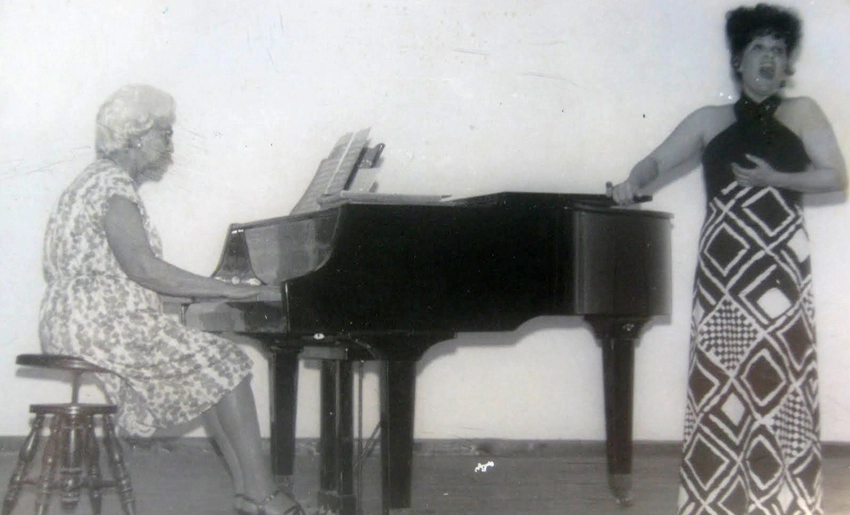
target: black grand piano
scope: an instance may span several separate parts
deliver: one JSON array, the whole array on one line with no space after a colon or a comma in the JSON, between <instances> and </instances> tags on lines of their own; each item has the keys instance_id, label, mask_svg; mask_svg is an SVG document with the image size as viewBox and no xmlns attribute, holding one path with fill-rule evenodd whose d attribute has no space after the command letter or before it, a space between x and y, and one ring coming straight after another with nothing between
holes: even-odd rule
<instances>
[{"instance_id":1,"label":"black grand piano","mask_svg":"<svg viewBox=\"0 0 850 515\"><path fill-rule=\"evenodd\" d=\"M197 301L183 304L184 323L203 330L245 333L263 341L270 355L272 466L277 476L293 474L298 359L321 359L320 505L343 514L355 514L352 364L361 360L377 360L381 363L380 434L383 512L410 507L416 363L426 350L463 332L512 331L533 317L557 315L582 316L602 347L609 484L618 502L631 502L633 373L634 351L641 329L653 316L670 314L670 215L647 210L615 207L606 195L509 192L459 199L427 199L354 196L308 212L231 226L215 277L224 280L281 284L282 298L240 302Z\"/></svg>"}]
</instances>

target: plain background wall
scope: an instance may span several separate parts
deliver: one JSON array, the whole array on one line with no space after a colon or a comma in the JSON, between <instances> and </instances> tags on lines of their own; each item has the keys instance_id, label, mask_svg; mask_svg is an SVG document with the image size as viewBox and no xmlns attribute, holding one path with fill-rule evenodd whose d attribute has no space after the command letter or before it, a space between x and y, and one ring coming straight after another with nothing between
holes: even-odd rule
<instances>
[{"instance_id":1,"label":"plain background wall","mask_svg":"<svg viewBox=\"0 0 850 515\"><path fill-rule=\"evenodd\" d=\"M127 82L151 83L173 94L178 104L174 168L162 182L142 189L170 261L194 272L210 275L217 263L228 224L288 214L339 135L371 126L372 142L387 144L379 177L381 191L470 195L510 190L601 193L606 181L619 181L695 107L736 100L722 29L725 13L736 1L618 0L533 1L405 0L223 1L4 0L0 6L0 303L0 435L23 435L28 428L27 404L66 395L67 386L28 375L14 365L14 355L38 350L37 317L42 292L41 247L46 218L63 188L93 159L94 113L108 94ZM603 439L604 433L600 352L585 325L571 318L534 319L512 334L464 334L431 350L422 361L418 380L416 438ZM673 212L674 314L649 326L637 351L635 438L647 440L679 440L682 431L690 297L697 233L705 203L697 171L663 189L647 208ZM818 322L824 440L850 442L850 336L845 323L850 301L844 293L850 279L847 265L848 207L839 194L809 201L808 220L813 246ZM830 118L846 156L850 155L849 3L832 0L798 2L805 29L802 53L789 95L813 95ZM318 435L318 374L314 364L302 365L298 435ZM255 388L264 430L268 407L265 360L255 347ZM364 379L366 424L375 424L376 375L368 369ZM171 433L204 434L194 425Z\"/></svg>"}]
</instances>

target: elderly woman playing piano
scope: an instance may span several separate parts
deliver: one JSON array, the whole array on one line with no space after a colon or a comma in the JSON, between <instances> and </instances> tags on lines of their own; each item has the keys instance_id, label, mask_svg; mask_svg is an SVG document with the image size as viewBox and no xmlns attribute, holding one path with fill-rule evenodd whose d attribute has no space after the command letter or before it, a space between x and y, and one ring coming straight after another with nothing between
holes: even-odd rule
<instances>
[{"instance_id":1,"label":"elderly woman playing piano","mask_svg":"<svg viewBox=\"0 0 850 515\"><path fill-rule=\"evenodd\" d=\"M83 171L64 192L48 223L44 247L44 274L48 285L40 312L40 335L44 351L78 356L115 373L99 377L108 397L119 406L118 425L128 433L146 437L159 430L202 417L222 452L234 482L236 512L247 515L275 515L304 513L296 502L277 489L262 452L258 418L250 381L251 359L229 339L188 329L163 312L159 294L190 297L251 298L271 288L266 286L236 285L189 273L162 260L160 243L137 191L143 183L159 181L172 162L172 125L176 116L172 96L149 86L131 85L114 92L100 108L96 120L96 161Z\"/></svg>"}]
</instances>

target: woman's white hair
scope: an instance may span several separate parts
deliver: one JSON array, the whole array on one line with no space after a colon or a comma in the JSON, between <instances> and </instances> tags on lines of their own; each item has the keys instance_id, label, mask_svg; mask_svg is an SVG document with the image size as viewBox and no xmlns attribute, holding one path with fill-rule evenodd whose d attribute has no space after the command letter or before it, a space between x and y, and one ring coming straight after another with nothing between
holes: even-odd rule
<instances>
[{"instance_id":1,"label":"woman's white hair","mask_svg":"<svg viewBox=\"0 0 850 515\"><path fill-rule=\"evenodd\" d=\"M128 147L131 139L140 136L149 130L157 122L168 125L173 124L175 117L175 103L171 95L151 86L145 85L126 85L111 95L98 110L96 121L96 137L95 144L98 157L107 157L117 151Z\"/></svg>"}]
</instances>

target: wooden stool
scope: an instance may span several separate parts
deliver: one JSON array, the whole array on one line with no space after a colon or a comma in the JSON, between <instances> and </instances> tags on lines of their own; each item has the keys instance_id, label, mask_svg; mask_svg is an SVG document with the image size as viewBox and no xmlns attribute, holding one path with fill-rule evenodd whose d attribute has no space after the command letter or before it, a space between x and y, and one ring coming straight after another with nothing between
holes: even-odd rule
<instances>
[{"instance_id":1,"label":"wooden stool","mask_svg":"<svg viewBox=\"0 0 850 515\"><path fill-rule=\"evenodd\" d=\"M72 394L70 404L36 404L29 407L35 416L32 427L21 448L3 504L2 515L11 515L23 485L33 485L37 487L35 514L47 515L53 490L61 491L61 504L66 511L76 509L82 488L87 490L94 515L100 515L103 489L116 487L125 515L135 515L135 502L130 478L123 460L123 456L112 419L117 410L114 404L82 404L78 402L81 379L84 374L96 372L110 373L109 371L78 358L60 355L36 354L25 354L17 356L16 363L21 365L69 371L72 376ZM39 446L42 430L49 416L49 433L42 450L42 469L37 479L28 477L29 470ZM101 418L103 442L107 460L113 479L103 479L100 468L100 447L95 432L96 416Z\"/></svg>"}]
</instances>

